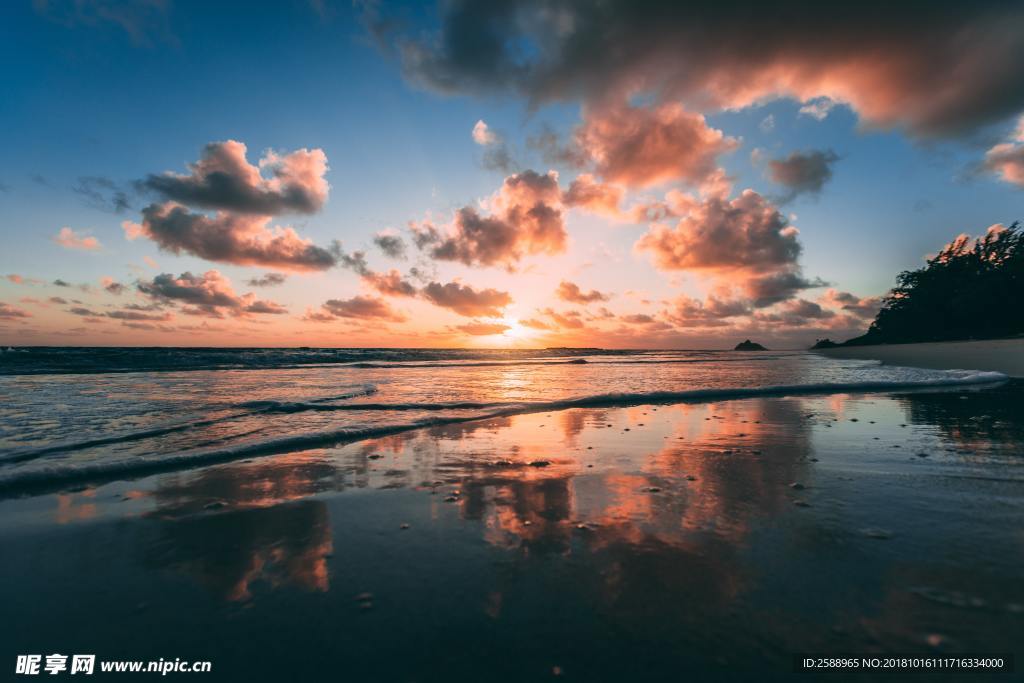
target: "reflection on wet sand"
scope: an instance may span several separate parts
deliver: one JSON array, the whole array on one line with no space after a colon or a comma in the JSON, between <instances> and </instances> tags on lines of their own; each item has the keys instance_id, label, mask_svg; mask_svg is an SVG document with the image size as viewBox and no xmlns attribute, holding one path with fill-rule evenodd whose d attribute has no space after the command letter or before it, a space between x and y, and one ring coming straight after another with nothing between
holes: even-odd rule
<instances>
[{"instance_id":1,"label":"reflection on wet sand","mask_svg":"<svg viewBox=\"0 0 1024 683\"><path fill-rule=\"evenodd\" d=\"M1024 520L1024 477L1019 472L1022 429L1018 394L992 391L760 399L608 409L577 409L439 426L328 449L233 463L54 495L52 520L66 527L135 529L113 535L109 552L133 558L157 588L183 579L214 603L245 608L245 618L273 632L290 602L314 599L330 630L313 633L326 650L305 657L345 656L355 645L324 644L325 633L359 632L358 617L417 643L403 664L414 673L452 647L445 634L458 623L471 665L481 669L513 640L549 669L556 654L565 670L594 671L638 658L656 667L686 660L723 668L787 667L792 651L842 652L1012 650L1023 640L1024 591L1018 581L1024 550L1019 531ZM372 589L379 599L358 603L352 597ZM590 642L591 650L574 651L569 642ZM550 640L529 641L538 627Z\"/></svg>"}]
</instances>

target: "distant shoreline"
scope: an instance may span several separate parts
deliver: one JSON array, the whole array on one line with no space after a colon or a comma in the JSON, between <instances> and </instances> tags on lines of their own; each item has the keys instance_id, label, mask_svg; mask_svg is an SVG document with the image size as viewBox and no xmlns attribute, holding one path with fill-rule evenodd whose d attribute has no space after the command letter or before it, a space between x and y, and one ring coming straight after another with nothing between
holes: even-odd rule
<instances>
[{"instance_id":1,"label":"distant shoreline","mask_svg":"<svg viewBox=\"0 0 1024 683\"><path fill-rule=\"evenodd\" d=\"M936 369L959 369L997 371L1012 377L1024 377L1024 338L1009 339L898 344L887 344L856 346L842 346L825 349L815 349L814 352L833 358L864 359L878 360L885 364Z\"/></svg>"}]
</instances>

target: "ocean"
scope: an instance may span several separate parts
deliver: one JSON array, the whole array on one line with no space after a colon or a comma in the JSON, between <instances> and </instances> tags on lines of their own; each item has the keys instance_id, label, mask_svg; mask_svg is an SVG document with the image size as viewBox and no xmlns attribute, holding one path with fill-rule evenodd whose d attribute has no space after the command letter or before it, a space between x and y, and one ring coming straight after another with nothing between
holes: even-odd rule
<instances>
[{"instance_id":1,"label":"ocean","mask_svg":"<svg viewBox=\"0 0 1024 683\"><path fill-rule=\"evenodd\" d=\"M826 395L838 393L978 385L1005 380L999 373L962 370L946 371L884 366L873 361L832 359L801 351L742 352L724 351L611 351L596 349L553 349L539 350L75 348L8 348L0 354L0 489L62 486L74 481L176 470L202 464L328 447L424 427L564 409L714 401L761 396Z\"/></svg>"}]
</instances>

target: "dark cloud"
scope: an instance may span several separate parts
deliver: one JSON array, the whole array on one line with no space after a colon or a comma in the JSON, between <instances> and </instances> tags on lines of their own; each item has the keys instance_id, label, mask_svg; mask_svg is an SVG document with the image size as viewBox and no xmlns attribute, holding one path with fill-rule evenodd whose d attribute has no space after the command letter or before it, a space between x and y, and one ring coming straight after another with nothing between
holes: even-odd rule
<instances>
[{"instance_id":1,"label":"dark cloud","mask_svg":"<svg viewBox=\"0 0 1024 683\"><path fill-rule=\"evenodd\" d=\"M826 182L832 178L832 165L840 158L831 150L812 150L807 152L793 152L785 158L770 160L768 165L769 175L772 181L787 188L787 193L779 200L783 202L790 201L800 194L819 194Z\"/></svg>"},{"instance_id":2,"label":"dark cloud","mask_svg":"<svg viewBox=\"0 0 1024 683\"><path fill-rule=\"evenodd\" d=\"M128 189L123 188L109 178L100 176L84 176L78 178L77 184L72 187L72 191L82 196L86 204L103 211L118 214L132 208Z\"/></svg>"},{"instance_id":3,"label":"dark cloud","mask_svg":"<svg viewBox=\"0 0 1024 683\"><path fill-rule=\"evenodd\" d=\"M451 282L444 284L437 282L431 282L423 288L422 293L425 298L437 306L449 309L461 315L468 317L501 317L503 313L502 309L512 303L512 298L508 293L493 289L476 290L469 286L456 282Z\"/></svg>"},{"instance_id":4,"label":"dark cloud","mask_svg":"<svg viewBox=\"0 0 1024 683\"><path fill-rule=\"evenodd\" d=\"M743 288L755 308L763 308L790 299L803 290L825 286L829 284L817 278L809 279L800 274L797 268L752 278L744 283Z\"/></svg>"},{"instance_id":5,"label":"dark cloud","mask_svg":"<svg viewBox=\"0 0 1024 683\"><path fill-rule=\"evenodd\" d=\"M406 245L403 239L399 235L386 231L382 231L373 237L374 244L388 257L398 259L403 259L406 255Z\"/></svg>"},{"instance_id":6,"label":"dark cloud","mask_svg":"<svg viewBox=\"0 0 1024 683\"><path fill-rule=\"evenodd\" d=\"M336 246L323 248L300 236L291 228L269 227L270 217L220 212L213 217L191 212L184 207L174 203L152 204L144 209L141 223L125 222L124 227L129 240L143 235L157 243L162 250L177 254L184 252L209 260L242 265L254 265L296 271L327 270L338 263L338 250Z\"/></svg>"},{"instance_id":7,"label":"dark cloud","mask_svg":"<svg viewBox=\"0 0 1024 683\"><path fill-rule=\"evenodd\" d=\"M237 295L232 287L229 280L216 270L212 270L197 276L187 271L176 278L170 274L161 274L148 281L138 281L137 286L138 290L160 304L181 304L185 306L182 312L193 315L207 315L213 317L220 317L226 312L234 315L257 314L279 314L287 312L284 307L274 302L259 300L252 294Z\"/></svg>"},{"instance_id":8,"label":"dark cloud","mask_svg":"<svg viewBox=\"0 0 1024 683\"><path fill-rule=\"evenodd\" d=\"M802 0L784 5L750 1L640 2L633 0L557 3L550 0L514 0L486 3L458 0L442 4L441 29L436 35L402 36L389 25L386 39L395 46L408 79L441 92L488 93L513 91L526 95L534 104L554 100L621 101L629 95L652 94L665 100L678 99L702 112L710 108L741 107L782 95L806 102L824 97L851 105L866 123L883 127L901 126L918 135L951 135L1016 114L1024 105L1024 7L1018 2L909 0L896 4L878 0L841 4ZM374 29L386 25L386 18L368 22Z\"/></svg>"},{"instance_id":9,"label":"dark cloud","mask_svg":"<svg viewBox=\"0 0 1024 683\"><path fill-rule=\"evenodd\" d=\"M246 144L233 140L206 144L199 161L189 165L191 173L187 175L169 173L148 176L139 183L141 187L159 194L166 199L191 206L265 216L271 216L289 212L314 213L324 206L330 187L323 177L328 169L326 155L319 149L302 149L283 155L268 151L256 167L246 160ZM270 173L269 179L263 175L265 171Z\"/></svg>"},{"instance_id":10,"label":"dark cloud","mask_svg":"<svg viewBox=\"0 0 1024 683\"><path fill-rule=\"evenodd\" d=\"M287 277L286 275L278 273L268 273L262 276L250 278L247 282L247 285L253 287L269 287L281 285L286 281Z\"/></svg>"}]
</instances>

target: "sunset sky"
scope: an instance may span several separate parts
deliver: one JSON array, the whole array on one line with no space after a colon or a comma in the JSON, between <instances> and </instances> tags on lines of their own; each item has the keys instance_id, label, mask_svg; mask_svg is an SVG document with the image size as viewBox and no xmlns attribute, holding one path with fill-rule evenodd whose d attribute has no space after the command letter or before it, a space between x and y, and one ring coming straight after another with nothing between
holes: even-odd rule
<instances>
[{"instance_id":1,"label":"sunset sky","mask_svg":"<svg viewBox=\"0 0 1024 683\"><path fill-rule=\"evenodd\" d=\"M1020 3L785 3L550 2L523 0L404 5L318 0L267 3L83 0L17 0L0 7L4 84L0 107L0 345L400 346L726 348L747 337L778 348L806 346L818 337L846 338L864 332L899 270L914 268L961 232L976 236L1024 215L1024 9Z\"/></svg>"}]
</instances>

